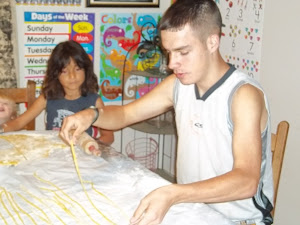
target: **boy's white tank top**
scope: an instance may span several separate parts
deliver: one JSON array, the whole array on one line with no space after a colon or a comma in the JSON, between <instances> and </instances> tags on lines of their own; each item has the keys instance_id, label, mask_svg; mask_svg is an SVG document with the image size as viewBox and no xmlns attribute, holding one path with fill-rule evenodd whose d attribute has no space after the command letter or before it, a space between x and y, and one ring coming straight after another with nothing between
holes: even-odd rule
<instances>
[{"instance_id":1,"label":"boy's white tank top","mask_svg":"<svg viewBox=\"0 0 300 225\"><path fill-rule=\"evenodd\" d=\"M242 85L248 83L253 85L263 91L258 82L231 66L225 75L210 89L200 98L199 94L194 85L182 85L179 80L176 80L174 88L174 104L178 137L177 174L177 182L184 184L204 180L221 175L227 172L231 171L233 165L232 142L232 134L233 128L230 111L232 97L236 90ZM265 95L265 102L267 110L269 114L269 120L266 128L262 134L263 149L260 181L257 193L253 198L223 203L209 204L212 207L233 221L253 220L258 224L267 224L272 221L269 211L271 211L273 203L273 189L271 143L270 118L269 106Z\"/></svg>"}]
</instances>

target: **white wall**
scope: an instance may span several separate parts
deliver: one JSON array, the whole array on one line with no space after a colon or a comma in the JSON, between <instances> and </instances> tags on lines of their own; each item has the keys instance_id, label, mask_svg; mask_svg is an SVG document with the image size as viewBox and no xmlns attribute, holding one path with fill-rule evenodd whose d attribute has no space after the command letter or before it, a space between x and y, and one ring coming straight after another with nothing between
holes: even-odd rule
<instances>
[{"instance_id":1,"label":"white wall","mask_svg":"<svg viewBox=\"0 0 300 225\"><path fill-rule=\"evenodd\" d=\"M279 121L286 120L290 123L290 128L283 166L281 176L277 201L277 206L274 221L274 225L298 225L300 213L300 162L300 151L299 147L300 133L300 102L299 98L300 82L300 71L299 67L300 61L300 13L300 4L299 0L282 1L282 0L267 1L265 11L262 55L261 68L262 68L260 81L264 87L268 95L270 102L272 117L272 131L274 132Z\"/></svg>"}]
</instances>

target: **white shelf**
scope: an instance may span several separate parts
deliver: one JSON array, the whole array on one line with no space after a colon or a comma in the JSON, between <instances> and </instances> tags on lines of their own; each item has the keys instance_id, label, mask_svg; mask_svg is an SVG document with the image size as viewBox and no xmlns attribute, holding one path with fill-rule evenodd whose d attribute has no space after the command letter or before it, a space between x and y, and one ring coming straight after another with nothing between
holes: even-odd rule
<instances>
[{"instance_id":1,"label":"white shelf","mask_svg":"<svg viewBox=\"0 0 300 225\"><path fill-rule=\"evenodd\" d=\"M143 132L153 134L176 134L176 128L175 123L169 121L155 120L148 120L129 126L133 129Z\"/></svg>"},{"instance_id":2,"label":"white shelf","mask_svg":"<svg viewBox=\"0 0 300 225\"><path fill-rule=\"evenodd\" d=\"M133 75L146 77L157 78L166 78L167 76L171 74L171 72L163 73L160 72L158 68L151 68L153 69L148 69L144 71L134 70L130 71L130 74Z\"/></svg>"}]
</instances>

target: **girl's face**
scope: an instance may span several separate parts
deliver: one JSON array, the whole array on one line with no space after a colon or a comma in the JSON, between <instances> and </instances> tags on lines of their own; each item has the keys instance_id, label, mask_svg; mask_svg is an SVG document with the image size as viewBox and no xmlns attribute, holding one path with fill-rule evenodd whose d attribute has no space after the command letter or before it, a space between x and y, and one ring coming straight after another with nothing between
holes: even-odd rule
<instances>
[{"instance_id":1,"label":"girl's face","mask_svg":"<svg viewBox=\"0 0 300 225\"><path fill-rule=\"evenodd\" d=\"M83 68L79 68L75 61L71 58L69 63L61 72L58 78L65 91L65 98L68 99L72 100L80 97L81 95L81 90L80 88L83 83L85 79L85 72Z\"/></svg>"},{"instance_id":2,"label":"girl's face","mask_svg":"<svg viewBox=\"0 0 300 225\"><path fill-rule=\"evenodd\" d=\"M12 119L12 117L14 110L14 105L10 100L6 99L0 98L0 125L6 122L11 119Z\"/></svg>"}]
</instances>

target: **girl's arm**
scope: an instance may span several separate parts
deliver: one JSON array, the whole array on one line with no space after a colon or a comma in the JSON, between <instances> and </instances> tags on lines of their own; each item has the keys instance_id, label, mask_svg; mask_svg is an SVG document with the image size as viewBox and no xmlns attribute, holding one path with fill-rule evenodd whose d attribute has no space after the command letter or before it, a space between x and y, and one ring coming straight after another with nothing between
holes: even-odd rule
<instances>
[{"instance_id":1,"label":"girl's arm","mask_svg":"<svg viewBox=\"0 0 300 225\"><path fill-rule=\"evenodd\" d=\"M43 97L45 96L41 94L35 101L31 107L22 114L15 119L8 121L4 127L4 132L15 131L20 130L24 127L32 120L36 118L46 107L46 99Z\"/></svg>"},{"instance_id":2,"label":"girl's arm","mask_svg":"<svg viewBox=\"0 0 300 225\"><path fill-rule=\"evenodd\" d=\"M100 133L100 137L98 139L99 142L104 144L107 145L111 145L114 141L114 135L113 131L108 130L104 130L99 128Z\"/></svg>"},{"instance_id":3,"label":"girl's arm","mask_svg":"<svg viewBox=\"0 0 300 225\"><path fill-rule=\"evenodd\" d=\"M103 143L107 145L111 145L114 141L114 135L113 131L101 129L102 128L98 128L100 132L100 136L98 140L99 141L102 143ZM96 102L95 106L98 108L103 108L104 106L104 104L101 98L99 97Z\"/></svg>"}]
</instances>

